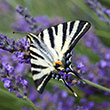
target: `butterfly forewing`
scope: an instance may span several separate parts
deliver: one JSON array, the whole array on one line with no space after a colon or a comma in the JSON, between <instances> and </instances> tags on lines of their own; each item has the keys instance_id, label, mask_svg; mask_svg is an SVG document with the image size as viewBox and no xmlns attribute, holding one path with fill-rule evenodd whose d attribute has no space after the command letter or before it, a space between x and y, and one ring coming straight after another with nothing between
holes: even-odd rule
<instances>
[{"instance_id":1,"label":"butterfly forewing","mask_svg":"<svg viewBox=\"0 0 110 110\"><path fill-rule=\"evenodd\" d=\"M90 23L86 21L82 21L76 20L77 21L68 22L64 23L51 27L47 29L46 29L39 34L39 36L46 45L48 45L48 47L50 47L54 48L57 52L63 54L64 56L64 53L68 52L66 51L70 52L76 44L81 37L85 34L90 27Z\"/></svg>"},{"instance_id":2,"label":"butterfly forewing","mask_svg":"<svg viewBox=\"0 0 110 110\"><path fill-rule=\"evenodd\" d=\"M47 29L46 29L38 34L38 36L31 33L30 32L27 36L30 43L30 48L29 46L31 61L31 69L33 77L33 79L37 88L37 91L41 93L43 92L44 88L49 80L51 79L51 74L55 69L53 64L57 61L62 61L62 58L68 53L70 53L80 38L87 32L90 27L90 23L86 21L81 21L77 20L77 21L68 22L56 25L56 26L51 27Z\"/></svg>"}]
</instances>

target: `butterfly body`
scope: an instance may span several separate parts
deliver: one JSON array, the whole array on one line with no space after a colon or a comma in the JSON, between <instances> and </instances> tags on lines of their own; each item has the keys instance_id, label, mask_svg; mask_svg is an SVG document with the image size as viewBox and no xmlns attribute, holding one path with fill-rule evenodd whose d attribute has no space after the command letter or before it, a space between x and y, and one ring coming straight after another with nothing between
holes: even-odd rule
<instances>
[{"instance_id":1,"label":"butterfly body","mask_svg":"<svg viewBox=\"0 0 110 110\"><path fill-rule=\"evenodd\" d=\"M30 44L29 50L30 52L31 66L32 76L36 86L38 92L42 93L48 81L52 78L60 80L62 80L65 85L73 92L73 91L69 86L65 80L64 80L60 74L52 73L55 71L60 72L58 71L62 71L66 74L71 73L79 78L80 78L76 73L72 72L71 65L71 56L72 56L71 52L74 47L79 40L86 32L90 27L90 23L86 21L81 21L77 20L77 21L68 22L57 25L46 29L37 35L30 33L27 36L28 40Z\"/></svg>"}]
</instances>

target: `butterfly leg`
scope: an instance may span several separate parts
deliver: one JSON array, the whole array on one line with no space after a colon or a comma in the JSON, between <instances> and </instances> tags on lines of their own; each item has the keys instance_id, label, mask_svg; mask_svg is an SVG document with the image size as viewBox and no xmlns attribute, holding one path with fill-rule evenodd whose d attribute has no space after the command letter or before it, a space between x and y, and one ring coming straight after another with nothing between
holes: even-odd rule
<instances>
[{"instance_id":1,"label":"butterfly leg","mask_svg":"<svg viewBox=\"0 0 110 110\"><path fill-rule=\"evenodd\" d=\"M76 98L77 96L77 95L73 90L68 84L66 80L63 78L61 78L63 77L59 74L52 73L51 75L53 76L50 76L54 79L56 79L62 81L65 86L73 93Z\"/></svg>"}]
</instances>

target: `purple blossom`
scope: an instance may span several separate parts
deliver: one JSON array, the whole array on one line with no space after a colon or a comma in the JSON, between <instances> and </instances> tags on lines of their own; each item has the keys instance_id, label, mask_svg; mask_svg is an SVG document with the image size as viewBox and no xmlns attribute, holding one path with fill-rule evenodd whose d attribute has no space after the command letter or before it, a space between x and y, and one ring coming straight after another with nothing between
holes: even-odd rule
<instances>
[{"instance_id":1,"label":"purple blossom","mask_svg":"<svg viewBox=\"0 0 110 110\"><path fill-rule=\"evenodd\" d=\"M8 64L3 64L4 67L7 72L10 73L14 72L14 67Z\"/></svg>"},{"instance_id":2,"label":"purple blossom","mask_svg":"<svg viewBox=\"0 0 110 110\"><path fill-rule=\"evenodd\" d=\"M26 62L29 63L29 60L26 54L27 53L23 53L28 50L29 45L28 41L24 38L23 38L20 40L15 41L14 39L9 39L7 36L0 34L0 48L4 50L8 51L12 53L14 53L13 56L13 58L22 63L22 62Z\"/></svg>"},{"instance_id":3,"label":"purple blossom","mask_svg":"<svg viewBox=\"0 0 110 110\"><path fill-rule=\"evenodd\" d=\"M107 7L102 6L102 4L97 0L85 0L87 4L88 4L91 9L93 9L100 18L100 19L110 25L110 9L105 8Z\"/></svg>"},{"instance_id":4,"label":"purple blossom","mask_svg":"<svg viewBox=\"0 0 110 110\"><path fill-rule=\"evenodd\" d=\"M4 0L3 0L1 1L0 2L0 15L3 15L8 13L11 12L12 8L11 5Z\"/></svg>"},{"instance_id":5,"label":"purple blossom","mask_svg":"<svg viewBox=\"0 0 110 110\"><path fill-rule=\"evenodd\" d=\"M53 87L54 94L50 93L51 92L46 91L41 95L38 94L34 88L30 88L31 93L29 97L30 97L30 98L36 105L40 107L44 110L47 109L52 110L50 109L59 110L57 109L62 110L67 110L65 109L72 110L76 110L77 104L76 106L74 97L68 95L67 91L62 90L62 92L57 86L57 91L54 91L54 90L56 87L55 88ZM81 109L80 109L78 110L83 110Z\"/></svg>"},{"instance_id":6,"label":"purple blossom","mask_svg":"<svg viewBox=\"0 0 110 110\"><path fill-rule=\"evenodd\" d=\"M21 76L17 73L16 68L18 68L19 60L18 60L15 61L15 57L12 57L14 54L17 55L15 54L19 55L17 56L15 56L19 59L19 58L23 57L23 56L24 54L24 52L20 52L19 50L19 49L22 50L27 49L26 45L25 44L25 40L21 42L21 40L19 40L19 44L17 40L17 42L12 39L9 39L7 36L0 34L0 49L1 47L0 52L0 65L1 63L0 72L0 78L3 83L4 83L4 87L8 88L10 93L12 91L13 91L17 94L23 94L21 93L20 93L19 89L20 87L23 92L25 96L27 93L26 88L27 90L28 82L24 79L23 78L23 74ZM19 69L22 69L23 68L23 73L26 70L26 65L24 69L22 66L22 68ZM21 60L24 60L21 62L25 61L24 58L20 59ZM18 54L16 53L19 53L19 52L23 54L19 54ZM12 52L14 53L12 56ZM21 95L16 95L19 96Z\"/></svg>"},{"instance_id":7,"label":"purple blossom","mask_svg":"<svg viewBox=\"0 0 110 110\"><path fill-rule=\"evenodd\" d=\"M17 23L12 25L12 27L16 30L22 32L26 32L24 31L28 32L32 32L37 34L42 31L42 30L51 26L54 25L61 23L64 21L62 18L52 18L50 19L46 16L40 16L32 17L28 12L27 8L24 9L20 6L19 5L16 9L16 10L19 14L20 15L21 15L19 20L17 15ZM20 25L17 25L18 24Z\"/></svg>"},{"instance_id":8,"label":"purple blossom","mask_svg":"<svg viewBox=\"0 0 110 110\"><path fill-rule=\"evenodd\" d=\"M11 81L8 79L6 78L2 81L4 82L4 86L5 88L9 88L11 85Z\"/></svg>"},{"instance_id":9,"label":"purple blossom","mask_svg":"<svg viewBox=\"0 0 110 110\"><path fill-rule=\"evenodd\" d=\"M25 88L28 84L29 83L25 80L21 80L21 83Z\"/></svg>"},{"instance_id":10,"label":"purple blossom","mask_svg":"<svg viewBox=\"0 0 110 110\"><path fill-rule=\"evenodd\" d=\"M105 60L101 60L100 63L101 68L105 68L107 66L107 62Z\"/></svg>"},{"instance_id":11,"label":"purple blossom","mask_svg":"<svg viewBox=\"0 0 110 110\"><path fill-rule=\"evenodd\" d=\"M82 62L76 62L77 66L75 67L79 68L83 68L84 66Z\"/></svg>"}]
</instances>

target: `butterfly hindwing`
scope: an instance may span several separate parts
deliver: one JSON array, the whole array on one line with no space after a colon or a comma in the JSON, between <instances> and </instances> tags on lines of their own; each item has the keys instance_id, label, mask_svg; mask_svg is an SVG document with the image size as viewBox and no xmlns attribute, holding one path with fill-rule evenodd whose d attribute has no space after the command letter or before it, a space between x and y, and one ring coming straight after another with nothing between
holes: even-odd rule
<instances>
[{"instance_id":1,"label":"butterfly hindwing","mask_svg":"<svg viewBox=\"0 0 110 110\"><path fill-rule=\"evenodd\" d=\"M32 76L36 86L38 92L41 93L43 92L44 88L45 87L47 83L50 79L51 78L50 71L53 71L54 69L52 63L53 61L53 57L52 57L50 52L45 44L43 43L42 42L39 38L30 33L30 34L27 35L28 40L30 43L29 51L30 49L31 66Z\"/></svg>"},{"instance_id":2,"label":"butterfly hindwing","mask_svg":"<svg viewBox=\"0 0 110 110\"><path fill-rule=\"evenodd\" d=\"M63 58L66 58L66 55L71 52L74 47L80 38L87 32L90 27L90 23L86 21L82 21L76 20L77 21L68 22L60 24L57 25L44 30L37 35L35 35L31 33L28 34L27 37L30 44L29 51L30 49L31 66L32 76L36 86L38 92L42 93L47 83L51 78L52 77L51 74L55 69L54 67L54 63L57 61L62 61ZM63 78L64 83L66 84L64 80ZM67 86L68 88L70 87L68 86ZM65 60L66 62L66 59Z\"/></svg>"}]
</instances>

